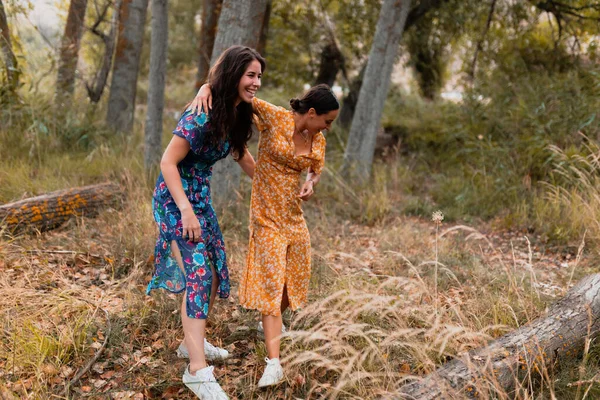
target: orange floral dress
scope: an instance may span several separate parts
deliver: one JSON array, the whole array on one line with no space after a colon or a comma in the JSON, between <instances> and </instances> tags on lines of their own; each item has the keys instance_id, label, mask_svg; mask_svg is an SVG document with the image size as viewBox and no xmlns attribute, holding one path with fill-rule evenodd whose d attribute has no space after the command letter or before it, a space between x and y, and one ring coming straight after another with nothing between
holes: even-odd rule
<instances>
[{"instance_id":1,"label":"orange floral dress","mask_svg":"<svg viewBox=\"0 0 600 400\"><path fill-rule=\"evenodd\" d=\"M286 286L290 309L295 310L306 303L311 270L311 258L310 237L301 206L302 201L298 196L300 189L299 181L301 173L310 167L315 173L320 174L323 168L326 142L324 136L321 132L313 136L311 153L303 155L295 155L293 136L295 125L292 111L255 98L253 105L258 114L255 123L260 133L260 137L257 161L253 179L251 199L249 251L239 290L240 304L246 308L259 310L262 314L277 316L281 314L281 304L284 288Z\"/></svg>"}]
</instances>

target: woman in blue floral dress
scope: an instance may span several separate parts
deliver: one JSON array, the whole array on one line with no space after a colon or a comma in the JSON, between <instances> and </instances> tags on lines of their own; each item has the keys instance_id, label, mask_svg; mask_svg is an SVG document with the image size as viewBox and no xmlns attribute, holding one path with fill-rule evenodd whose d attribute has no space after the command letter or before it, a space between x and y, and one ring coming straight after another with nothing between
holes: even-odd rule
<instances>
[{"instance_id":1,"label":"woman in blue floral dress","mask_svg":"<svg viewBox=\"0 0 600 400\"><path fill-rule=\"evenodd\" d=\"M223 239L212 203L210 185L213 164L230 153L248 175L253 176L255 162L245 146L252 135L251 126L253 111L251 103L261 83L261 76L265 66L264 59L255 50L240 46L232 46L223 53L209 73L209 78L213 92L213 106L208 115L204 112L197 114L189 110L183 113L161 160L161 173L157 181L153 197L154 217L160 230L155 250L155 271L147 291L160 288L176 293L185 292L181 308L181 316L185 338L178 351L179 356L189 356L190 363L183 376L184 383L201 399L228 399L214 377L212 367L207 366L206 360L228 357L228 352L209 344L205 338L205 324L212 301L217 293L222 298L228 297L230 288L225 249Z\"/></svg>"}]
</instances>

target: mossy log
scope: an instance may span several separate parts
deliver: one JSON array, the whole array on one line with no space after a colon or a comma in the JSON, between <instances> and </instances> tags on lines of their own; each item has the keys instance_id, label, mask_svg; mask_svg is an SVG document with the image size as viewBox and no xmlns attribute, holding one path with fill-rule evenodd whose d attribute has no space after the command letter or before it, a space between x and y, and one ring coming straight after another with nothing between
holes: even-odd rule
<instances>
[{"instance_id":1,"label":"mossy log","mask_svg":"<svg viewBox=\"0 0 600 400\"><path fill-rule=\"evenodd\" d=\"M585 278L569 291L566 296L551 307L546 315L522 327L491 342L488 346L457 357L433 372L402 386L395 399L420 399L490 398L499 393L506 393L508 398L516 398L518 392L538 384L542 378L548 379L553 376L552 370L563 362L581 357L586 346L600 334L600 274L595 274Z\"/></svg>"},{"instance_id":2,"label":"mossy log","mask_svg":"<svg viewBox=\"0 0 600 400\"><path fill-rule=\"evenodd\" d=\"M11 232L31 230L46 231L56 228L74 216L94 216L102 209L111 205L116 205L119 198L120 190L118 185L111 183L104 183L90 186L73 188L54 192L31 198L26 199L11 203L0 205L0 225Z\"/></svg>"}]
</instances>

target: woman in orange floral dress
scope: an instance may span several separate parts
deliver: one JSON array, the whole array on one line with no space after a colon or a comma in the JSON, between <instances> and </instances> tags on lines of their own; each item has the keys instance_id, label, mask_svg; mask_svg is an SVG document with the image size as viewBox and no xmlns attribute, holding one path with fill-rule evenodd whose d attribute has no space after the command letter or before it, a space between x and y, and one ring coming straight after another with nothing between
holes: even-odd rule
<instances>
[{"instance_id":1,"label":"woman in orange floral dress","mask_svg":"<svg viewBox=\"0 0 600 400\"><path fill-rule=\"evenodd\" d=\"M339 111L339 102L329 87L323 84L312 87L300 98L290 100L292 111L255 98L253 104L256 114L255 123L260 133L258 155L252 184L249 251L239 290L239 301L243 307L261 311L268 356L266 368L258 384L259 387L274 385L283 379L283 371L279 361L280 339L282 328L282 312L289 308L295 310L306 304L311 271L311 251L309 234L301 206L301 201L309 199L313 194L323 168L326 142L322 131L330 128ZM209 86L204 85L195 101L210 106ZM303 171L307 171L306 181L300 186L300 178Z\"/></svg>"}]
</instances>

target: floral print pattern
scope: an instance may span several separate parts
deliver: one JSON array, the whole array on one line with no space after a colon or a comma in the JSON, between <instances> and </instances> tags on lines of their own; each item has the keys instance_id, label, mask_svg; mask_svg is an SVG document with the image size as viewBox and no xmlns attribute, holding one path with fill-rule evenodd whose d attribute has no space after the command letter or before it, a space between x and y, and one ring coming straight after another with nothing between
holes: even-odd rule
<instances>
[{"instance_id":1,"label":"floral print pattern","mask_svg":"<svg viewBox=\"0 0 600 400\"><path fill-rule=\"evenodd\" d=\"M224 242L211 199L210 181L214 163L228 155L230 150L230 145L227 138L216 144L205 141L206 133L212 129L206 114L197 114L187 111L181 117L173 134L186 139L190 144L190 150L184 159L177 165L183 188L198 220L202 229L201 242L192 242L182 238L182 227L181 214L165 183L162 173L158 176L153 195L153 214L159 228L159 235L155 248L155 269L152 279L147 288L148 295L154 289L162 288L175 293L186 291L186 311L189 318L203 319L207 318L213 277L209 261L213 266L219 278L218 294L222 299L229 296L230 286ZM176 242L181 254L184 266L184 272L179 266L171 251L172 240Z\"/></svg>"},{"instance_id":2,"label":"floral print pattern","mask_svg":"<svg viewBox=\"0 0 600 400\"><path fill-rule=\"evenodd\" d=\"M250 223L250 238L248 255L239 290L240 304L246 308L259 310L263 314L278 316L281 312L281 304L284 287L286 288L291 310L302 307L306 302L311 270L310 238L298 196L300 175L310 167L319 175L324 167L325 139L321 131L313 137L311 152L305 155L295 155L293 136L295 126L292 112L255 98L252 103L258 115L254 122L260 132L259 149L252 187Z\"/></svg>"}]
</instances>

